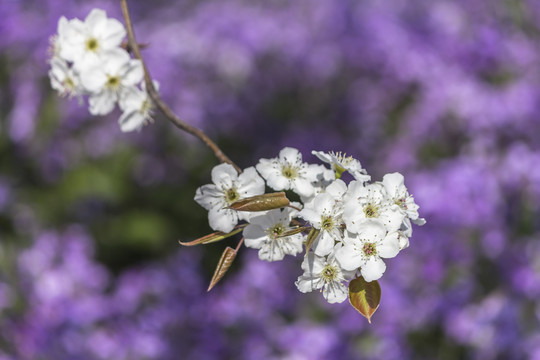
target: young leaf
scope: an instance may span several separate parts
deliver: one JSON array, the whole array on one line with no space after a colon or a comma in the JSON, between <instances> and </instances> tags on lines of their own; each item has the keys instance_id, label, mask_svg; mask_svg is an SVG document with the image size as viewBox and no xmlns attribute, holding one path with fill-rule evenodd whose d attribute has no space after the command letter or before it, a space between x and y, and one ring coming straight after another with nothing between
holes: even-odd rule
<instances>
[{"instance_id":1,"label":"young leaf","mask_svg":"<svg viewBox=\"0 0 540 360\"><path fill-rule=\"evenodd\" d=\"M308 253L311 247L318 236L320 232L321 231L315 228L312 228L307 237L305 245L306 250L306 254Z\"/></svg>"},{"instance_id":2,"label":"young leaf","mask_svg":"<svg viewBox=\"0 0 540 360\"><path fill-rule=\"evenodd\" d=\"M275 193L271 193L260 195L255 196L243 199L237 201L232 203L228 208L239 211L248 211L252 212L263 211L281 208L288 206L290 203L284 192L277 192Z\"/></svg>"},{"instance_id":3,"label":"young leaf","mask_svg":"<svg viewBox=\"0 0 540 360\"><path fill-rule=\"evenodd\" d=\"M219 261L208 288L207 291L210 291L223 277L231 266L237 254L237 250L230 247L227 247L224 251Z\"/></svg>"},{"instance_id":4,"label":"young leaf","mask_svg":"<svg viewBox=\"0 0 540 360\"><path fill-rule=\"evenodd\" d=\"M349 300L352 306L365 317L371 325L371 317L379 306L381 298L381 289L378 281L366 282L362 276L352 280L349 285Z\"/></svg>"},{"instance_id":5,"label":"young leaf","mask_svg":"<svg viewBox=\"0 0 540 360\"><path fill-rule=\"evenodd\" d=\"M225 239L238 233L245 227L248 225L246 224L242 224L235 227L234 231L227 233L219 232L215 232L195 240L188 242L183 242L179 241L180 244L184 246L193 246L201 244L207 244L219 241Z\"/></svg>"},{"instance_id":6,"label":"young leaf","mask_svg":"<svg viewBox=\"0 0 540 360\"><path fill-rule=\"evenodd\" d=\"M303 226L301 227L294 228L283 233L278 237L280 238L285 237L297 234L309 229L311 227Z\"/></svg>"}]
</instances>

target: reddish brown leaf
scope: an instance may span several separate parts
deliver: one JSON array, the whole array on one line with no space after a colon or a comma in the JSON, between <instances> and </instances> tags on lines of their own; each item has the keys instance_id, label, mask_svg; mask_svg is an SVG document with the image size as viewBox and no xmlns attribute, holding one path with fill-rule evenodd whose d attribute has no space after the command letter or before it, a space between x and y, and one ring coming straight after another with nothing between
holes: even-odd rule
<instances>
[{"instance_id":1,"label":"reddish brown leaf","mask_svg":"<svg viewBox=\"0 0 540 360\"><path fill-rule=\"evenodd\" d=\"M314 228L313 227L307 237L305 245L306 250L306 254L308 253L311 247L318 236L320 232L320 230Z\"/></svg>"},{"instance_id":2,"label":"reddish brown leaf","mask_svg":"<svg viewBox=\"0 0 540 360\"><path fill-rule=\"evenodd\" d=\"M231 266L237 254L237 250L230 247L227 247L224 251L219 261L207 291L210 291L224 276Z\"/></svg>"},{"instance_id":3,"label":"reddish brown leaf","mask_svg":"<svg viewBox=\"0 0 540 360\"><path fill-rule=\"evenodd\" d=\"M229 208L239 211L248 211L252 212L263 211L286 207L290 204L289 200L286 196L284 192L277 192L275 193L270 193L251 197L239 200L231 204Z\"/></svg>"},{"instance_id":4,"label":"reddish brown leaf","mask_svg":"<svg viewBox=\"0 0 540 360\"><path fill-rule=\"evenodd\" d=\"M372 316L379 306L381 298L381 289L378 281L366 282L362 276L352 280L349 285L349 300L352 306L365 317L371 325L371 318Z\"/></svg>"},{"instance_id":5,"label":"reddish brown leaf","mask_svg":"<svg viewBox=\"0 0 540 360\"><path fill-rule=\"evenodd\" d=\"M227 233L219 232L215 232L195 240L189 242L185 242L179 241L180 244L184 246L193 246L201 244L207 244L216 242L225 239L238 233L243 230L243 228L247 226L247 224L243 224L235 227L234 231Z\"/></svg>"}]
</instances>

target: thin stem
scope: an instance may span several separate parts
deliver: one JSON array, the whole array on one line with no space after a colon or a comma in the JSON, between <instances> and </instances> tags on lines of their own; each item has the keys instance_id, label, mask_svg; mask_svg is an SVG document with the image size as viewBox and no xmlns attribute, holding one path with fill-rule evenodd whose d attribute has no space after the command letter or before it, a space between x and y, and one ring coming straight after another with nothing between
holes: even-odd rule
<instances>
[{"instance_id":1,"label":"thin stem","mask_svg":"<svg viewBox=\"0 0 540 360\"><path fill-rule=\"evenodd\" d=\"M173 123L178 128L195 136L205 143L214 153L217 158L222 162L231 164L239 174L242 170L228 157L220 149L203 131L184 122L177 116L174 113L161 98L159 94L155 88L147 67L141 55L139 47L135 37L132 23L127 3L127 0L120 0L123 15L126 25L128 37L128 43L129 47L133 52L134 56L141 61L144 71L144 77L147 91L152 100L169 121Z\"/></svg>"},{"instance_id":2,"label":"thin stem","mask_svg":"<svg viewBox=\"0 0 540 360\"><path fill-rule=\"evenodd\" d=\"M243 243L244 241L244 237L242 237L235 250L235 253L238 252L238 251Z\"/></svg>"}]
</instances>

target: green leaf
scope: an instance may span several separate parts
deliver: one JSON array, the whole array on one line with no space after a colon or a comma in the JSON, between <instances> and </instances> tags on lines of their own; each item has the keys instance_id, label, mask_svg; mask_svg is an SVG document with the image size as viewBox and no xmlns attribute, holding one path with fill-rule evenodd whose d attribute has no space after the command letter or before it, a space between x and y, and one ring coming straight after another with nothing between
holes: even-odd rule
<instances>
[{"instance_id":1,"label":"green leaf","mask_svg":"<svg viewBox=\"0 0 540 360\"><path fill-rule=\"evenodd\" d=\"M209 234L205 236L189 242L185 242L179 241L179 244L186 246L193 246L203 244L207 244L217 242L227 238L236 234L243 230L243 228L247 226L247 224L243 224L235 227L235 228L232 232L226 233L220 232L216 232Z\"/></svg>"},{"instance_id":2,"label":"green leaf","mask_svg":"<svg viewBox=\"0 0 540 360\"><path fill-rule=\"evenodd\" d=\"M281 208L288 206L290 203L284 192L277 192L275 193L271 193L260 195L255 196L243 199L237 201L232 203L228 208L239 211L247 211L254 212L263 211Z\"/></svg>"},{"instance_id":3,"label":"green leaf","mask_svg":"<svg viewBox=\"0 0 540 360\"><path fill-rule=\"evenodd\" d=\"M365 317L371 325L371 318L372 316L379 306L381 298L381 289L378 281L366 282L362 276L361 276L349 282L349 300L352 306Z\"/></svg>"}]
</instances>

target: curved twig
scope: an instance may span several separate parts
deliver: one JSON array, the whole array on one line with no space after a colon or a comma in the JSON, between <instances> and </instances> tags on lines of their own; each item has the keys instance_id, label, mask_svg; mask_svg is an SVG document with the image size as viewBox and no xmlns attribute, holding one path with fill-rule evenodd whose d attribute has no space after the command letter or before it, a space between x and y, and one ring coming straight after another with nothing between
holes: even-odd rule
<instances>
[{"instance_id":1,"label":"curved twig","mask_svg":"<svg viewBox=\"0 0 540 360\"><path fill-rule=\"evenodd\" d=\"M238 173L241 173L241 169L228 157L223 152L203 131L184 122L177 116L174 113L161 98L156 90L152 81L147 67L141 55L139 47L135 37L127 3L127 0L120 0L122 11L126 26L128 37L128 43L129 47L133 52L134 56L141 61L144 71L144 77L147 91L152 100L169 121L173 123L178 128L195 136L205 143L214 153L217 158L222 162L231 164L236 169Z\"/></svg>"}]
</instances>

